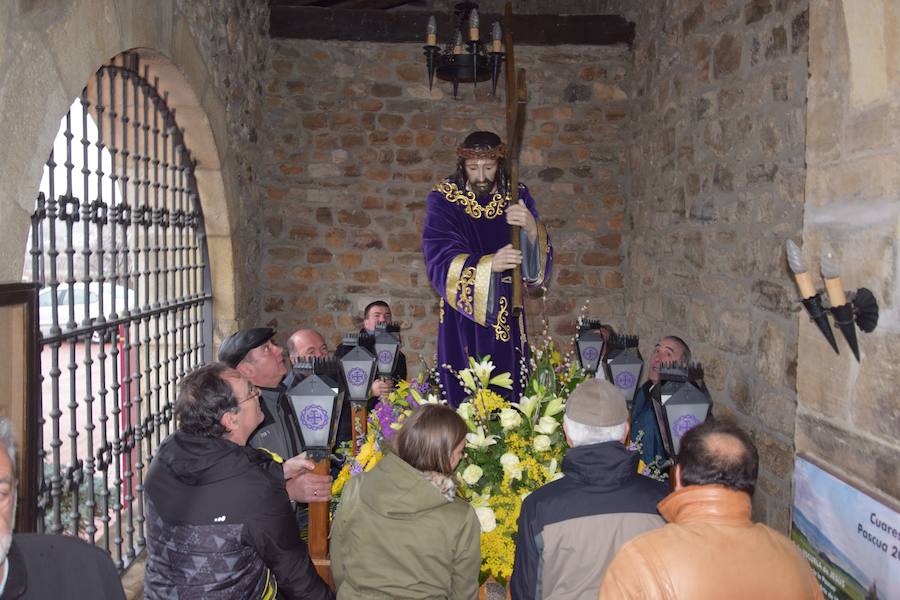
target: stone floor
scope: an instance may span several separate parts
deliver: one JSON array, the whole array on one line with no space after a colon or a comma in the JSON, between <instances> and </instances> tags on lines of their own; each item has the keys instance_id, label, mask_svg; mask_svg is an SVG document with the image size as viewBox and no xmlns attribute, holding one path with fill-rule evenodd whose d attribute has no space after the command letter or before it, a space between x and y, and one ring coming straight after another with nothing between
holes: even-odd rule
<instances>
[{"instance_id":1,"label":"stone floor","mask_svg":"<svg viewBox=\"0 0 900 600\"><path fill-rule=\"evenodd\" d=\"M143 598L144 584L144 572L146 556L146 550L144 550L129 567L122 577L122 582L127 600L140 600Z\"/></svg>"}]
</instances>

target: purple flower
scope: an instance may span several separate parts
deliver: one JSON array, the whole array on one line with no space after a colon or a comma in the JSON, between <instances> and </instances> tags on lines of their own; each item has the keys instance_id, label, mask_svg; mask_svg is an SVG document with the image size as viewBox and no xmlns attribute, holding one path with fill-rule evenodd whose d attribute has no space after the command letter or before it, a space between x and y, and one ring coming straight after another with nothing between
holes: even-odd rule
<instances>
[{"instance_id":1,"label":"purple flower","mask_svg":"<svg viewBox=\"0 0 900 600\"><path fill-rule=\"evenodd\" d=\"M355 476L359 474L363 471L363 465L358 462L354 461L350 469L350 473L351 477Z\"/></svg>"},{"instance_id":2,"label":"purple flower","mask_svg":"<svg viewBox=\"0 0 900 600\"><path fill-rule=\"evenodd\" d=\"M397 419L394 406L388 402L380 401L375 406L374 412L380 426L381 432L384 437L390 439L396 431L390 427Z\"/></svg>"},{"instance_id":3,"label":"purple flower","mask_svg":"<svg viewBox=\"0 0 900 600\"><path fill-rule=\"evenodd\" d=\"M409 384L411 388L416 390L420 395L425 396L431 391L431 385L426 381L421 382L413 381Z\"/></svg>"}]
</instances>

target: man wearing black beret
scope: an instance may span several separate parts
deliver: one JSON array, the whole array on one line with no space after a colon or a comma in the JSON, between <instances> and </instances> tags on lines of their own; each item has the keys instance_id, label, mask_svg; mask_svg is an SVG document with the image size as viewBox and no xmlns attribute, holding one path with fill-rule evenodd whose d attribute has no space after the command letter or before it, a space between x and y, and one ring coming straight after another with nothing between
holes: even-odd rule
<instances>
[{"instance_id":1,"label":"man wearing black beret","mask_svg":"<svg viewBox=\"0 0 900 600\"><path fill-rule=\"evenodd\" d=\"M248 445L264 449L285 459L295 456L303 450L298 426L293 416L283 381L288 372L283 351L272 339L276 332L271 328L253 328L235 332L224 340L219 349L218 358L239 372L262 391L259 400L264 419L248 440ZM303 502L330 500L331 477L303 471L299 497L294 499Z\"/></svg>"}]
</instances>

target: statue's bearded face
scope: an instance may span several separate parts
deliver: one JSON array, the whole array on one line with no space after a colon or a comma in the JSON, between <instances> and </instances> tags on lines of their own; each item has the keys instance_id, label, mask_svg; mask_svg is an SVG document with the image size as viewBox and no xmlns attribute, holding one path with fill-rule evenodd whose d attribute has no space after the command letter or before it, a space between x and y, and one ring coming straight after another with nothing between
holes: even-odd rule
<instances>
[{"instance_id":1,"label":"statue's bearded face","mask_svg":"<svg viewBox=\"0 0 900 600\"><path fill-rule=\"evenodd\" d=\"M465 170L468 183L473 192L479 197L483 197L495 191L496 176L498 167L498 163L496 159L465 159Z\"/></svg>"}]
</instances>

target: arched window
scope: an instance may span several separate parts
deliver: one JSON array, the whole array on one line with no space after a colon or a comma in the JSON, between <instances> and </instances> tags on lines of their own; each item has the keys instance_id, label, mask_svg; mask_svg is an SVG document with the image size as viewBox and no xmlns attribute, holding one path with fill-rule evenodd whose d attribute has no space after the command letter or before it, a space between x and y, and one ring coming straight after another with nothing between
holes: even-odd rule
<instances>
[{"instance_id":1,"label":"arched window","mask_svg":"<svg viewBox=\"0 0 900 600\"><path fill-rule=\"evenodd\" d=\"M128 565L144 545L143 482L147 465L161 442L173 429L173 407L178 383L185 374L211 358L212 329L210 284L203 216L193 173L194 165L174 112L145 67L142 72L136 55L126 54L99 70L63 119L45 168L33 216L24 278L40 281L41 372L42 376L40 444L43 472L39 474L38 530L78 535L108 550L120 569Z\"/></svg>"}]
</instances>

